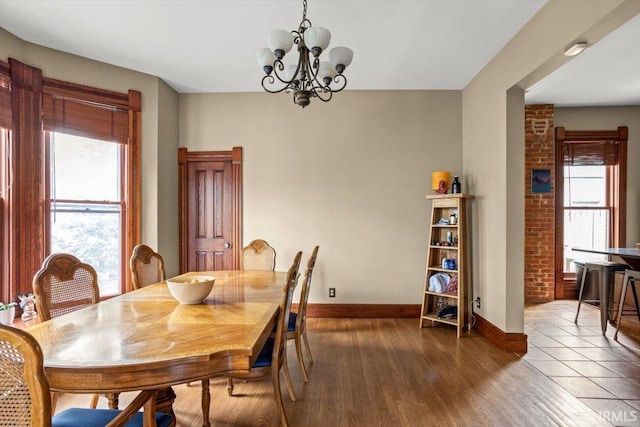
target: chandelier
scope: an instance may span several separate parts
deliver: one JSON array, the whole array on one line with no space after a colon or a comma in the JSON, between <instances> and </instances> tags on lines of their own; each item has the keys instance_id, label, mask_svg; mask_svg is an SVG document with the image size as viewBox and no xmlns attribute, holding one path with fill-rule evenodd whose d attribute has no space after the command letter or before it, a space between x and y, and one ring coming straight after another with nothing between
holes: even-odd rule
<instances>
[{"instance_id":1,"label":"chandelier","mask_svg":"<svg viewBox=\"0 0 640 427\"><path fill-rule=\"evenodd\" d=\"M346 47L333 47L329 53L329 61L321 61L319 57L329 46L331 35L327 29L322 27L313 27L310 21L306 18L307 0L303 0L303 13L302 20L297 31L273 30L268 34L268 42L269 48L262 48L257 51L257 59L265 74L261 82L263 89L270 93L293 93L293 102L303 108L309 105L312 96L326 102L331 100L333 93L343 90L346 86L347 80L343 73L346 67L350 65L353 57L353 51ZM297 64L286 65L283 61L285 54L291 50L294 44L297 45L298 55Z\"/></svg>"}]
</instances>

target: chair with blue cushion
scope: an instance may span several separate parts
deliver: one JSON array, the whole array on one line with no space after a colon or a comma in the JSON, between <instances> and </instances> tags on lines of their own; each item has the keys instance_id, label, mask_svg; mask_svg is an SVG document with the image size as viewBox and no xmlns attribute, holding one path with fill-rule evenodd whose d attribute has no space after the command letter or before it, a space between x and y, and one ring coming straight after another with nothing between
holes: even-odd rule
<instances>
[{"instance_id":1,"label":"chair with blue cushion","mask_svg":"<svg viewBox=\"0 0 640 427\"><path fill-rule=\"evenodd\" d=\"M306 314L309 292L313 271L317 257L319 246L316 246L313 251L307 262L304 279L303 280L299 304L296 312L291 312L289 319L287 331L287 340L295 340L295 344L297 357L303 377L304 382L308 382L308 376L303 357L302 344L303 340L309 357L309 362L313 364L313 358L310 349L306 332Z\"/></svg>"},{"instance_id":2,"label":"chair with blue cushion","mask_svg":"<svg viewBox=\"0 0 640 427\"><path fill-rule=\"evenodd\" d=\"M90 265L82 262L73 255L65 253L53 253L45 259L41 268L34 276L32 284L33 290L36 300L36 306L41 321L47 321L58 316L76 311L99 302L100 298L97 274L94 268ZM118 409L118 393L110 393L106 395L111 409ZM99 395L94 394L90 407L96 409ZM54 393L52 404L54 411L56 404L56 397Z\"/></svg>"},{"instance_id":3,"label":"chair with blue cushion","mask_svg":"<svg viewBox=\"0 0 640 427\"><path fill-rule=\"evenodd\" d=\"M280 371L284 369L284 375L291 400L295 402L296 398L286 364L286 340L287 326L292 302L293 292L297 283L300 260L302 253L298 251L285 279L276 326L275 333L268 338L259 355L249 371L243 371L226 373L228 394L232 397L234 388L233 377L248 380L268 377L272 378L276 402L280 415L281 424L286 427L288 423L283 403L280 386Z\"/></svg>"},{"instance_id":4,"label":"chair with blue cushion","mask_svg":"<svg viewBox=\"0 0 640 427\"><path fill-rule=\"evenodd\" d=\"M148 246L143 244L139 244L134 249L130 261L130 269L133 289L139 289L148 285L160 282L165 280L165 273L163 257Z\"/></svg>"},{"instance_id":5,"label":"chair with blue cushion","mask_svg":"<svg viewBox=\"0 0 640 427\"><path fill-rule=\"evenodd\" d=\"M137 426L148 426L169 427L174 420L168 415L155 412L155 398L157 391L147 390L140 393L125 410L72 408L63 411L52 418L51 397L49 384L44 372L42 351L38 343L28 332L8 326L0 325L0 419L3 425L19 427L103 427L107 425L132 427ZM138 410L144 406L144 413Z\"/></svg>"},{"instance_id":6,"label":"chair with blue cushion","mask_svg":"<svg viewBox=\"0 0 640 427\"><path fill-rule=\"evenodd\" d=\"M139 244L135 246L129 261L132 286L134 290L136 290L165 280L165 276L164 261L162 256L150 247L144 244ZM175 419L175 413L173 409L173 403L177 397L171 386L158 391L157 406L157 411L166 413L170 415ZM203 408L203 416L208 420L209 407L208 402L205 410ZM202 394L208 391L208 387Z\"/></svg>"},{"instance_id":7,"label":"chair with blue cushion","mask_svg":"<svg viewBox=\"0 0 640 427\"><path fill-rule=\"evenodd\" d=\"M244 270L273 271L275 267L275 258L276 256L275 249L268 244L265 240L257 239L251 242L245 247L242 250L241 262L243 271Z\"/></svg>"}]
</instances>

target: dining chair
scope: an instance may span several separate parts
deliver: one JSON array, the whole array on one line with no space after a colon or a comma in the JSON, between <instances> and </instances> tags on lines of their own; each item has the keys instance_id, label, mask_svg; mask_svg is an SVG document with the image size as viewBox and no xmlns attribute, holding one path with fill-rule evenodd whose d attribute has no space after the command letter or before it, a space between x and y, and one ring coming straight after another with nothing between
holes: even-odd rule
<instances>
[{"instance_id":1,"label":"dining chair","mask_svg":"<svg viewBox=\"0 0 640 427\"><path fill-rule=\"evenodd\" d=\"M52 417L53 412L49 384L44 372L42 351L37 341L26 331L0 324L0 396L0 424L18 427L69 427L73 426L90 427L103 427L112 421L114 426L150 426L169 427L173 421L169 415L154 412L156 391L148 390L140 393L125 410L103 409L69 408ZM144 406L146 413L137 411Z\"/></svg>"},{"instance_id":2,"label":"dining chair","mask_svg":"<svg viewBox=\"0 0 640 427\"><path fill-rule=\"evenodd\" d=\"M147 245L140 244L135 246L129 261L132 284L134 290L142 288L152 284L164 281L166 275L164 267L164 260L162 256ZM175 413L173 409L173 403L176 397L175 393L171 387L158 390L157 409L158 412L164 412L176 419ZM208 404L207 411L202 414L208 414Z\"/></svg>"},{"instance_id":3,"label":"dining chair","mask_svg":"<svg viewBox=\"0 0 640 427\"><path fill-rule=\"evenodd\" d=\"M273 271L275 267L275 258L276 256L275 249L268 244L265 240L258 239L251 242L242 249L242 270L249 270Z\"/></svg>"},{"instance_id":4,"label":"dining chair","mask_svg":"<svg viewBox=\"0 0 640 427\"><path fill-rule=\"evenodd\" d=\"M133 289L139 289L151 284L160 282L165 280L165 273L163 257L148 246L143 244L139 244L134 249L129 263Z\"/></svg>"},{"instance_id":5,"label":"dining chair","mask_svg":"<svg viewBox=\"0 0 640 427\"><path fill-rule=\"evenodd\" d=\"M41 321L47 321L58 316L75 311L99 302L99 289L96 271L91 265L83 263L73 255L64 253L54 253L45 259L41 268L34 276L32 286L36 301L37 310ZM105 394L109 402L109 408L118 409L118 394L114 393ZM99 395L95 394L91 402L91 408L96 408ZM52 405L55 410L56 399L54 394L52 398Z\"/></svg>"},{"instance_id":6,"label":"dining chair","mask_svg":"<svg viewBox=\"0 0 640 427\"><path fill-rule=\"evenodd\" d=\"M287 273L284 283L276 325L275 333L268 338L256 360L248 372L232 372L224 374L227 378L227 386L228 394L232 397L234 388L233 378L250 380L268 377L272 377L274 392L282 426L288 426L288 422L282 399L280 384L280 371L283 370L288 391L292 401L296 400L286 361L286 335L288 320L291 308L293 293L299 276L298 272L302 253L298 251L293 262Z\"/></svg>"},{"instance_id":7,"label":"dining chair","mask_svg":"<svg viewBox=\"0 0 640 427\"><path fill-rule=\"evenodd\" d=\"M302 348L302 342L303 340L309 357L309 362L313 364L313 358L310 349L306 332L306 314L309 292L313 271L317 257L319 246L315 246L313 251L307 262L301 290L300 299L296 312L291 311L288 322L287 335L287 340L295 340L296 353L300 368L303 375L304 382L308 382L308 376L303 357Z\"/></svg>"}]
</instances>

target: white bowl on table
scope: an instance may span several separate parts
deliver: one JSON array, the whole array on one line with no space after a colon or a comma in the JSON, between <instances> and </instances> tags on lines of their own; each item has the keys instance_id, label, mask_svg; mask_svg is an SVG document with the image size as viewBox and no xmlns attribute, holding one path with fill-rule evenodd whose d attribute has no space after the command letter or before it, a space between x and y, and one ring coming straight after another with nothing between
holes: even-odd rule
<instances>
[{"instance_id":1,"label":"white bowl on table","mask_svg":"<svg viewBox=\"0 0 640 427\"><path fill-rule=\"evenodd\" d=\"M181 276L167 280L167 286L172 296L182 304L200 304L209 294L214 286L215 278L214 276L197 275L191 276Z\"/></svg>"}]
</instances>

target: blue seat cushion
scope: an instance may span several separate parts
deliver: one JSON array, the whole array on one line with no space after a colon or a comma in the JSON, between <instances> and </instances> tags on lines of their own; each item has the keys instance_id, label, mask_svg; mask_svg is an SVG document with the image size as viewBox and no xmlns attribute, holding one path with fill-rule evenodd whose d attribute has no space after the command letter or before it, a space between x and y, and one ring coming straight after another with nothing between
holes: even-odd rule
<instances>
[{"instance_id":1,"label":"blue seat cushion","mask_svg":"<svg viewBox=\"0 0 640 427\"><path fill-rule=\"evenodd\" d=\"M289 320L287 330L289 332L294 332L295 330L295 326L297 318L297 313L293 312L291 312L289 318Z\"/></svg>"},{"instance_id":2,"label":"blue seat cushion","mask_svg":"<svg viewBox=\"0 0 640 427\"><path fill-rule=\"evenodd\" d=\"M270 366L272 362L272 355L275 341L273 337L269 337L266 342L261 351L258 357L252 366L254 368Z\"/></svg>"},{"instance_id":3,"label":"blue seat cushion","mask_svg":"<svg viewBox=\"0 0 640 427\"><path fill-rule=\"evenodd\" d=\"M72 408L63 411L52 418L52 427L103 427L115 418L121 411L114 409L98 409ZM170 426L173 420L170 415L162 413L156 413L156 423L158 427L166 427ZM127 427L143 426L143 413L139 412L124 425Z\"/></svg>"},{"instance_id":4,"label":"blue seat cushion","mask_svg":"<svg viewBox=\"0 0 640 427\"><path fill-rule=\"evenodd\" d=\"M287 328L287 332L294 332L295 330L295 326L297 317L297 313L293 312L290 312ZM273 332L275 333L277 329L277 325L273 327Z\"/></svg>"}]
</instances>

